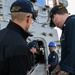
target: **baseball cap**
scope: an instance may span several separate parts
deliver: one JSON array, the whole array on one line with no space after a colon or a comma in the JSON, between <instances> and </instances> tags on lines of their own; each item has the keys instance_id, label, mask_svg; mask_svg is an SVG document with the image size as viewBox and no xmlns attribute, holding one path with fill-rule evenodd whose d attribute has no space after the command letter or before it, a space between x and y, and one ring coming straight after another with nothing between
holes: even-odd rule
<instances>
[{"instance_id":1,"label":"baseball cap","mask_svg":"<svg viewBox=\"0 0 75 75\"><path fill-rule=\"evenodd\" d=\"M30 48L35 47L33 48L37 48L37 44L35 42L31 42L29 43L28 44L29 49Z\"/></svg>"},{"instance_id":2,"label":"baseball cap","mask_svg":"<svg viewBox=\"0 0 75 75\"><path fill-rule=\"evenodd\" d=\"M18 0L16 1L11 5L10 12L25 12L32 13L33 15L34 9L32 3L26 0Z\"/></svg>"},{"instance_id":3,"label":"baseball cap","mask_svg":"<svg viewBox=\"0 0 75 75\"><path fill-rule=\"evenodd\" d=\"M55 27L55 25L52 20L53 15L57 12L55 11L59 11L57 10L61 9L65 7L62 5L57 5L53 7L50 12L50 19L51 17L50 25L51 27Z\"/></svg>"}]
</instances>

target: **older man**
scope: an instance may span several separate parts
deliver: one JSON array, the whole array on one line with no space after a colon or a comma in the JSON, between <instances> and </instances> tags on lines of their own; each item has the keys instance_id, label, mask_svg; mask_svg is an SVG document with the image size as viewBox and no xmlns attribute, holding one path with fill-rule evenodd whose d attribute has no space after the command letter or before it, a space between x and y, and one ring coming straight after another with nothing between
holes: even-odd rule
<instances>
[{"instance_id":1,"label":"older man","mask_svg":"<svg viewBox=\"0 0 75 75\"><path fill-rule=\"evenodd\" d=\"M74 59L75 53L75 15L69 15L69 14L67 10L64 6L59 5L54 7L53 7L50 13L51 21L51 26L56 26L61 29L62 29L62 33L60 41L61 41L61 60L58 66L56 67L55 72L59 72L58 73L57 75L75 75L75 57Z\"/></svg>"}]
</instances>

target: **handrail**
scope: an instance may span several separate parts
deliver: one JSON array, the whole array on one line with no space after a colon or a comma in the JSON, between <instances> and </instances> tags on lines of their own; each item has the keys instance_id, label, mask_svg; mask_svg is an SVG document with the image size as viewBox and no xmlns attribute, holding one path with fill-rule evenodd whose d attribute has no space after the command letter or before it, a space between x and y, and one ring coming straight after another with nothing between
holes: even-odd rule
<instances>
[{"instance_id":1,"label":"handrail","mask_svg":"<svg viewBox=\"0 0 75 75\"><path fill-rule=\"evenodd\" d=\"M30 75L34 70L38 64L34 66L33 66L31 70L29 71L28 71L27 75Z\"/></svg>"}]
</instances>

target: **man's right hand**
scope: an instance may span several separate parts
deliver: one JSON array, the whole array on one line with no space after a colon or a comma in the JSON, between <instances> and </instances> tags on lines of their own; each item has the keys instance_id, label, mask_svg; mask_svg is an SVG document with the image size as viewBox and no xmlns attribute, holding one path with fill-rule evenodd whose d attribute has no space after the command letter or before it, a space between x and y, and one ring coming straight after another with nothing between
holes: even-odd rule
<instances>
[{"instance_id":1,"label":"man's right hand","mask_svg":"<svg viewBox=\"0 0 75 75\"><path fill-rule=\"evenodd\" d=\"M53 71L52 70L51 75L57 75L57 74L60 70L60 66L58 64Z\"/></svg>"},{"instance_id":2,"label":"man's right hand","mask_svg":"<svg viewBox=\"0 0 75 75\"><path fill-rule=\"evenodd\" d=\"M60 66L58 64L55 69L51 72L51 75L69 75L69 73L64 71L62 71L60 70Z\"/></svg>"},{"instance_id":3,"label":"man's right hand","mask_svg":"<svg viewBox=\"0 0 75 75\"><path fill-rule=\"evenodd\" d=\"M57 75L69 75L69 73L64 71L59 71Z\"/></svg>"}]
</instances>

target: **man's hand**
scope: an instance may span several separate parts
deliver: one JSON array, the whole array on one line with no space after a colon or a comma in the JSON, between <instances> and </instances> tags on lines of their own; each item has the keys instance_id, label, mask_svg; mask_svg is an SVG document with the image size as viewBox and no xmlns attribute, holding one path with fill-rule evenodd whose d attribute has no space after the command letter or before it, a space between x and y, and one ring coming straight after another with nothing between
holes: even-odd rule
<instances>
[{"instance_id":1,"label":"man's hand","mask_svg":"<svg viewBox=\"0 0 75 75\"><path fill-rule=\"evenodd\" d=\"M58 64L53 71L52 70L51 75L57 75L57 74L60 70L60 66Z\"/></svg>"},{"instance_id":2,"label":"man's hand","mask_svg":"<svg viewBox=\"0 0 75 75\"><path fill-rule=\"evenodd\" d=\"M46 71L48 71L48 68L52 66L49 64L47 64L46 67Z\"/></svg>"},{"instance_id":3,"label":"man's hand","mask_svg":"<svg viewBox=\"0 0 75 75\"><path fill-rule=\"evenodd\" d=\"M57 75L69 75L69 73L64 71L59 71Z\"/></svg>"},{"instance_id":4,"label":"man's hand","mask_svg":"<svg viewBox=\"0 0 75 75\"><path fill-rule=\"evenodd\" d=\"M69 75L69 73L64 71L62 71L60 70L60 66L58 64L55 69L51 72L51 75Z\"/></svg>"}]
</instances>

